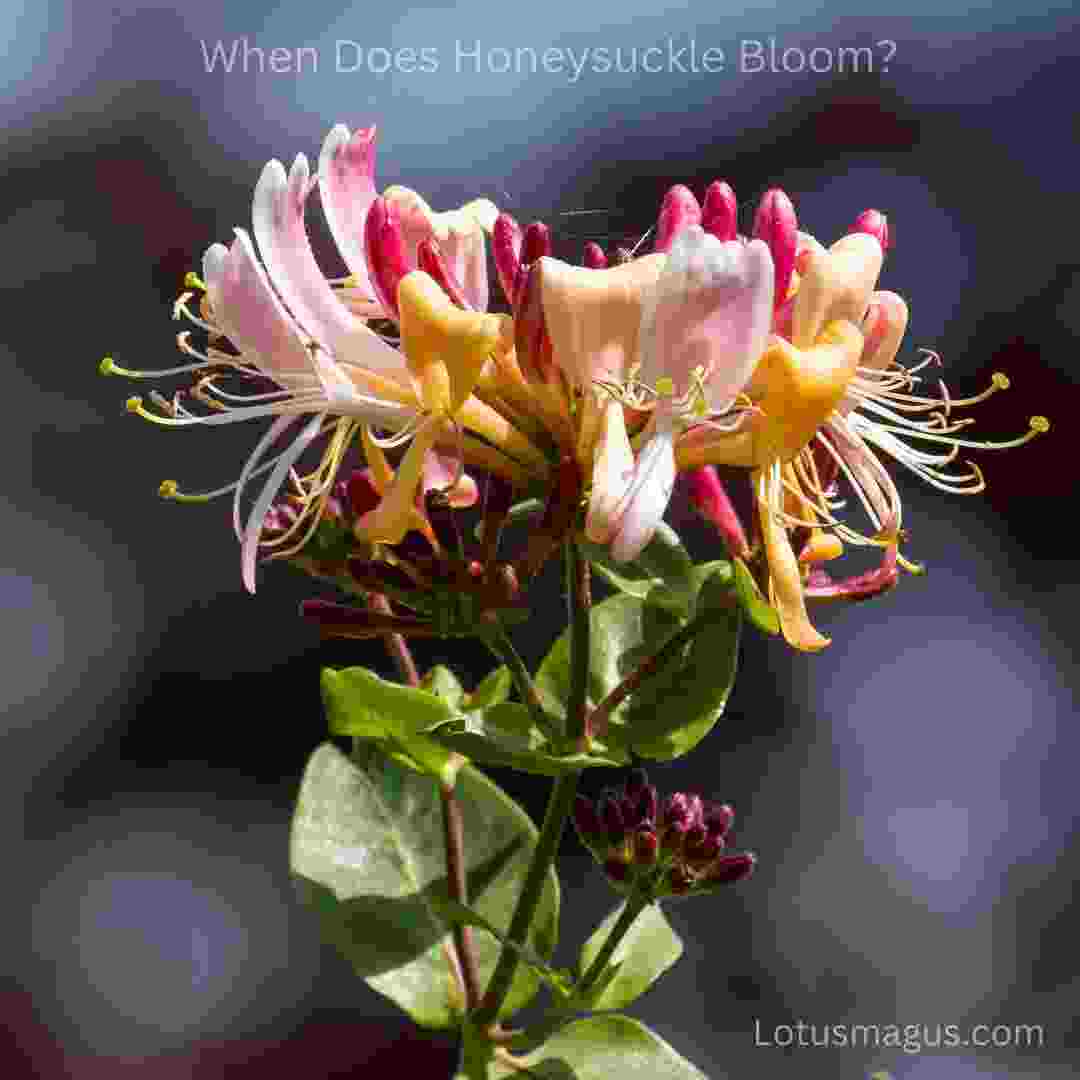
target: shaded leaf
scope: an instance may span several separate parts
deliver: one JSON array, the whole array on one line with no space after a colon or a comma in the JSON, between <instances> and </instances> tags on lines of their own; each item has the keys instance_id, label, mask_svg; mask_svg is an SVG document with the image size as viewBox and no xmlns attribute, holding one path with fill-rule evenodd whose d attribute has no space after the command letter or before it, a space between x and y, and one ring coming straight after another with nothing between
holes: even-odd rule
<instances>
[{"instance_id":1,"label":"shaded leaf","mask_svg":"<svg viewBox=\"0 0 1080 1080\"><path fill-rule=\"evenodd\" d=\"M735 590L741 604L749 619L757 628L770 635L780 634L779 616L761 592L751 572L742 560L734 559L733 564Z\"/></svg>"},{"instance_id":2,"label":"shaded leaf","mask_svg":"<svg viewBox=\"0 0 1080 1080\"><path fill-rule=\"evenodd\" d=\"M451 963L449 925L432 898L448 899L441 800L435 780L403 768L369 743L362 743L353 761L330 743L316 749L305 770L292 827L290 865L303 897L319 915L324 931L372 987L392 999L423 1027L450 1027L460 1023L463 1001ZM517 900L538 834L528 816L491 781L467 765L459 773L456 788L467 838L466 865L469 901L482 916L498 926ZM556 941L559 894L557 877L550 873L527 946L547 962ZM520 966L501 1014L507 1016L530 1001L539 986L536 974ZM483 982L491 978L500 947L494 936L481 929L473 936Z\"/></svg>"},{"instance_id":3,"label":"shaded leaf","mask_svg":"<svg viewBox=\"0 0 1080 1080\"><path fill-rule=\"evenodd\" d=\"M504 703L508 700L512 687L512 677L507 667L503 665L492 671L480 682L472 693L466 696L466 700L463 707L469 710L485 708Z\"/></svg>"},{"instance_id":4,"label":"shaded leaf","mask_svg":"<svg viewBox=\"0 0 1080 1080\"><path fill-rule=\"evenodd\" d=\"M658 904L649 904L640 913L616 948L610 962L615 971L599 994L590 996L589 1005L591 1009L602 1010L622 1008L634 1001L677 961L683 951L682 941L669 924ZM580 959L580 971L587 971L625 907L624 903L614 910L600 925L583 946Z\"/></svg>"}]
</instances>

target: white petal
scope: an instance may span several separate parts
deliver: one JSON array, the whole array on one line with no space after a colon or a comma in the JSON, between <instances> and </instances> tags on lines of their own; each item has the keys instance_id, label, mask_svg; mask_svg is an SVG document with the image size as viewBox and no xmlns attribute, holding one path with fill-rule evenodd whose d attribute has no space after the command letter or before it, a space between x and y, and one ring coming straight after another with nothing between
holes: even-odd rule
<instances>
[{"instance_id":1,"label":"white petal","mask_svg":"<svg viewBox=\"0 0 1080 1080\"><path fill-rule=\"evenodd\" d=\"M769 250L763 242L720 241L697 226L690 226L676 236L661 275L643 307L639 340L640 378L651 386L664 377L672 379L677 396L686 392L692 386L691 374L699 368L706 385L710 411L722 413L746 384L764 350L772 322L774 270Z\"/></svg>"},{"instance_id":2,"label":"white petal","mask_svg":"<svg viewBox=\"0 0 1080 1080\"><path fill-rule=\"evenodd\" d=\"M337 125L327 135L320 154L318 169L318 179L323 211L336 244L358 287L370 296L374 295L370 282L364 252L364 227L368 211L376 196L374 180L375 152L375 128L359 129L351 135L346 125Z\"/></svg>"},{"instance_id":3,"label":"white petal","mask_svg":"<svg viewBox=\"0 0 1080 1080\"><path fill-rule=\"evenodd\" d=\"M295 160L287 177L281 163L273 159L264 169L256 187L253 205L254 231L271 280L284 301L309 336L344 362L357 364L377 371L401 366L400 354L385 343L358 318L350 312L335 294L319 268L312 253L304 221L305 202L312 186L306 158L301 153Z\"/></svg>"},{"instance_id":4,"label":"white petal","mask_svg":"<svg viewBox=\"0 0 1080 1080\"><path fill-rule=\"evenodd\" d=\"M287 452L280 458L253 506L244 535L241 552L243 581L248 591L255 593L255 568L258 546L265 518L270 506L289 470L318 435L325 416L322 412L313 418L301 432Z\"/></svg>"},{"instance_id":5,"label":"white petal","mask_svg":"<svg viewBox=\"0 0 1080 1080\"><path fill-rule=\"evenodd\" d=\"M674 449L675 432L670 424L662 421L656 425L653 434L640 452L631 485L625 497L611 549L613 558L620 563L634 559L652 538L667 509L675 482L676 472Z\"/></svg>"}]
</instances>

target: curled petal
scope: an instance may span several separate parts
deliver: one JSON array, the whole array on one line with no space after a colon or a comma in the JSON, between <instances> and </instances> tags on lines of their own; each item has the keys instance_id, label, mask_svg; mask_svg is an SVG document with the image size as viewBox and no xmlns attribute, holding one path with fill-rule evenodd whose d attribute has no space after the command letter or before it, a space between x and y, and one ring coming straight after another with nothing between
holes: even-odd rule
<instances>
[{"instance_id":1,"label":"curled petal","mask_svg":"<svg viewBox=\"0 0 1080 1080\"><path fill-rule=\"evenodd\" d=\"M402 279L398 291L403 351L426 410L442 416L454 416L471 394L484 364L494 351L504 333L505 317L461 310L453 305L435 281L423 271L413 271Z\"/></svg>"},{"instance_id":2,"label":"curled petal","mask_svg":"<svg viewBox=\"0 0 1080 1080\"><path fill-rule=\"evenodd\" d=\"M721 241L735 240L737 236L737 201L734 191L725 181L715 181L707 188L702 211L701 224L704 230Z\"/></svg>"},{"instance_id":3,"label":"curled petal","mask_svg":"<svg viewBox=\"0 0 1080 1080\"><path fill-rule=\"evenodd\" d=\"M321 150L318 167L318 180L323 210L333 237L350 273L364 292L373 296L364 250L365 221L369 209L376 196L374 177L376 153L376 126L360 129L351 134L345 125L337 125L328 134Z\"/></svg>"},{"instance_id":4,"label":"curled petal","mask_svg":"<svg viewBox=\"0 0 1080 1080\"><path fill-rule=\"evenodd\" d=\"M875 238L866 233L851 233L837 241L827 252L819 247L810 249L792 312L792 343L800 348L807 348L815 341L826 323L835 319L848 320L858 326L862 323L882 266L883 254L881 246Z\"/></svg>"},{"instance_id":5,"label":"curled petal","mask_svg":"<svg viewBox=\"0 0 1080 1080\"><path fill-rule=\"evenodd\" d=\"M668 506L674 485L676 473L674 450L674 425L666 411L657 410L653 432L639 454L630 486L617 512L618 522L611 548L613 558L620 562L633 560L652 538Z\"/></svg>"},{"instance_id":6,"label":"curled petal","mask_svg":"<svg viewBox=\"0 0 1080 1080\"><path fill-rule=\"evenodd\" d=\"M690 190L683 185L675 185L665 194L657 222L654 248L656 252L669 252L676 236L685 229L691 226L700 225L702 218L701 208L696 198Z\"/></svg>"},{"instance_id":7,"label":"curled petal","mask_svg":"<svg viewBox=\"0 0 1080 1080\"><path fill-rule=\"evenodd\" d=\"M203 260L203 274L216 321L231 341L267 375L284 388L296 390L317 388L319 384L314 371L310 355L294 322L271 287L264 270L256 257L248 233L238 228L231 249L217 243L208 249Z\"/></svg>"},{"instance_id":8,"label":"curled petal","mask_svg":"<svg viewBox=\"0 0 1080 1080\"><path fill-rule=\"evenodd\" d=\"M802 350L773 335L748 388L756 408L745 424L730 432L716 431L703 424L691 429L677 442L676 453L680 470L706 464L722 464L743 467L762 467L774 461L789 462L807 445L841 400L854 374L862 351L863 337L853 324L836 321L825 326L813 348Z\"/></svg>"},{"instance_id":9,"label":"curled petal","mask_svg":"<svg viewBox=\"0 0 1080 1080\"><path fill-rule=\"evenodd\" d=\"M422 489L425 494L432 491L442 492L446 497L451 507L457 509L470 507L476 504L479 498L479 492L475 480L463 471L461 457L456 453L446 451L436 447L426 454L423 468Z\"/></svg>"},{"instance_id":10,"label":"curled petal","mask_svg":"<svg viewBox=\"0 0 1080 1080\"><path fill-rule=\"evenodd\" d=\"M876 370L885 370L893 363L908 325L908 310L906 302L896 293L879 291L872 294L869 308L864 324L865 343L860 361L860 367Z\"/></svg>"},{"instance_id":11,"label":"curled petal","mask_svg":"<svg viewBox=\"0 0 1080 1080\"><path fill-rule=\"evenodd\" d=\"M782 495L777 472L771 468L758 472L755 482L759 521L768 562L769 578L769 598L779 617L782 633L789 644L802 651L817 651L827 646L831 641L819 633L810 622L806 611L801 574L785 528L778 520L776 514Z\"/></svg>"},{"instance_id":12,"label":"curled petal","mask_svg":"<svg viewBox=\"0 0 1080 1080\"><path fill-rule=\"evenodd\" d=\"M314 185L305 155L298 155L288 175L278 161L270 161L264 169L255 190L253 209L254 232L271 280L291 312L310 337L339 358L376 370L399 366L400 361L394 350L369 329L364 322L348 310L331 288L318 266L311 249L304 222L306 200Z\"/></svg>"},{"instance_id":13,"label":"curled petal","mask_svg":"<svg viewBox=\"0 0 1080 1080\"><path fill-rule=\"evenodd\" d=\"M639 340L641 379L652 386L665 376L673 382L675 395L685 394L691 387L691 378L696 371L706 386L710 411L723 412L743 388L759 361L770 331L773 307L773 266L767 245L757 240L745 245L736 241L721 242L695 225L678 233L655 288L648 293L643 307Z\"/></svg>"},{"instance_id":14,"label":"curled petal","mask_svg":"<svg viewBox=\"0 0 1080 1080\"><path fill-rule=\"evenodd\" d=\"M860 601L871 598L891 589L898 582L898 545L890 544L884 550L881 564L877 568L836 582L823 571L817 570L811 573L805 588L806 596L811 599Z\"/></svg>"},{"instance_id":15,"label":"curled petal","mask_svg":"<svg viewBox=\"0 0 1080 1080\"><path fill-rule=\"evenodd\" d=\"M552 251L552 242L548 226L542 222L536 221L527 226L523 236L521 255L521 262L523 266L529 266L544 256L550 256Z\"/></svg>"},{"instance_id":16,"label":"curled petal","mask_svg":"<svg viewBox=\"0 0 1080 1080\"><path fill-rule=\"evenodd\" d=\"M602 270L576 267L550 257L542 258L532 271L538 274L543 313L556 362L571 381L580 386L589 386L597 379L621 379L636 356L644 296L654 285L666 260L666 255L650 255Z\"/></svg>"},{"instance_id":17,"label":"curled petal","mask_svg":"<svg viewBox=\"0 0 1080 1080\"><path fill-rule=\"evenodd\" d=\"M592 489L586 521L586 536L595 543L606 544L612 539L618 522L618 513L634 473L634 457L627 433L622 405L606 395L601 404L600 430L596 445L592 476Z\"/></svg>"},{"instance_id":18,"label":"curled petal","mask_svg":"<svg viewBox=\"0 0 1080 1080\"><path fill-rule=\"evenodd\" d=\"M397 291L399 283L415 264L415 244L413 248L411 260L407 255L405 236L399 211L396 204L380 197L374 200L367 215L365 226L365 250L373 287L377 297L390 317L397 320L399 316L397 302Z\"/></svg>"}]
</instances>

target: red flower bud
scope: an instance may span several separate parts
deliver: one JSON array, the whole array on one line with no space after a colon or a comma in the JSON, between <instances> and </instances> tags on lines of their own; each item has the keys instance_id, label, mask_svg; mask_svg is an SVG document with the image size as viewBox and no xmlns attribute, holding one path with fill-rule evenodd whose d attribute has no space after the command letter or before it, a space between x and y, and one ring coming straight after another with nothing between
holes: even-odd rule
<instances>
[{"instance_id":1,"label":"red flower bud","mask_svg":"<svg viewBox=\"0 0 1080 1080\"><path fill-rule=\"evenodd\" d=\"M702 219L701 207L692 192L683 185L676 185L669 189L664 197L657 222L654 247L655 252L666 252L670 250L675 235L680 231L690 226L700 224Z\"/></svg>"},{"instance_id":2,"label":"red flower bud","mask_svg":"<svg viewBox=\"0 0 1080 1080\"><path fill-rule=\"evenodd\" d=\"M583 260L585 267L593 269L605 269L608 265L608 260L606 255L600 245L591 241L585 244Z\"/></svg>"},{"instance_id":3,"label":"red flower bud","mask_svg":"<svg viewBox=\"0 0 1080 1080\"><path fill-rule=\"evenodd\" d=\"M731 555L746 560L750 555L750 545L737 513L723 484L713 466L708 465L689 471L684 475L690 502L702 517L716 528Z\"/></svg>"},{"instance_id":4,"label":"red flower bud","mask_svg":"<svg viewBox=\"0 0 1080 1080\"><path fill-rule=\"evenodd\" d=\"M495 222L492 235L492 249L498 278L505 297L508 303L513 305L521 267L522 233L520 227L513 217L505 213L500 213Z\"/></svg>"},{"instance_id":5,"label":"red flower bud","mask_svg":"<svg viewBox=\"0 0 1080 1080\"><path fill-rule=\"evenodd\" d=\"M605 834L606 830L593 801L582 795L578 795L575 800L574 809L574 822L579 833L588 840Z\"/></svg>"},{"instance_id":6,"label":"red flower bud","mask_svg":"<svg viewBox=\"0 0 1080 1080\"><path fill-rule=\"evenodd\" d=\"M787 297L794 267L797 243L797 220L794 208L788 196L781 189L773 188L764 194L756 211L752 233L753 237L761 239L768 245L774 262L775 274L774 306L779 307Z\"/></svg>"},{"instance_id":7,"label":"red flower bud","mask_svg":"<svg viewBox=\"0 0 1080 1080\"><path fill-rule=\"evenodd\" d=\"M701 223L704 230L722 241L730 241L735 239L737 234L737 202L734 190L724 181L715 181L707 188L703 205Z\"/></svg>"},{"instance_id":8,"label":"red flower bud","mask_svg":"<svg viewBox=\"0 0 1080 1080\"><path fill-rule=\"evenodd\" d=\"M659 843L656 833L651 829L639 829L634 836L634 858L637 863L643 865L652 865L657 861Z\"/></svg>"},{"instance_id":9,"label":"red flower bud","mask_svg":"<svg viewBox=\"0 0 1080 1080\"><path fill-rule=\"evenodd\" d=\"M892 247L893 243L887 217L879 211L874 209L867 209L858 216L851 229L852 233L862 232L874 236L879 242L883 251L887 251Z\"/></svg>"},{"instance_id":10,"label":"red flower bud","mask_svg":"<svg viewBox=\"0 0 1080 1080\"><path fill-rule=\"evenodd\" d=\"M371 281L377 297L390 317L397 320L399 316L397 289L401 280L411 269L407 256L401 227L399 210L395 204L380 196L375 199L371 205L365 223L365 253Z\"/></svg>"},{"instance_id":11,"label":"red flower bud","mask_svg":"<svg viewBox=\"0 0 1080 1080\"><path fill-rule=\"evenodd\" d=\"M751 853L740 853L721 856L710 866L706 875L706 880L711 883L733 883L747 879L752 873L756 864L756 857Z\"/></svg>"},{"instance_id":12,"label":"red flower bud","mask_svg":"<svg viewBox=\"0 0 1080 1080\"><path fill-rule=\"evenodd\" d=\"M734 810L730 805L718 803L709 803L705 808L703 818L704 826L710 836L722 838L726 836L734 820Z\"/></svg>"},{"instance_id":13,"label":"red flower bud","mask_svg":"<svg viewBox=\"0 0 1080 1080\"><path fill-rule=\"evenodd\" d=\"M525 230L522 243L521 262L523 266L530 266L542 257L551 255L552 247L549 228L543 222L533 222Z\"/></svg>"}]
</instances>

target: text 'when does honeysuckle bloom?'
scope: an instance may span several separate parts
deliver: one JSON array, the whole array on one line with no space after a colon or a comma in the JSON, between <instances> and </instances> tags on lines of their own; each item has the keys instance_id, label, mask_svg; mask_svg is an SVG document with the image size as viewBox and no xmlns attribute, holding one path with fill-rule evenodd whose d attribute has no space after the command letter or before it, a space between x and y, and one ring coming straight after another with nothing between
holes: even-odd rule
<instances>
[{"instance_id":1,"label":"text 'when does honeysuckle bloom?'","mask_svg":"<svg viewBox=\"0 0 1080 1080\"><path fill-rule=\"evenodd\" d=\"M327 136L314 175L301 154L289 169L270 161L256 185L252 211L254 239L239 228L231 245L212 244L174 312L192 324L177 340L189 363L159 372L133 371L106 359L103 371L137 378L190 376L191 383L171 394L129 399L129 410L161 426L198 426L269 417L270 423L232 484L195 496L166 481L161 493L184 502L231 493L245 584L253 590L258 556L287 557L303 551L324 518L347 453L360 449L374 496L349 525L360 558L369 562L417 531L439 549L427 512L433 490L458 508L476 502L479 489L468 470L483 470L521 495L541 493L549 500L545 519L572 533L582 506L585 534L623 561L637 557L663 518L679 471L689 473L694 504L718 525L732 555L745 560L776 610L786 640L808 651L827 644L806 616L806 598L865 596L893 584L899 568L917 569L899 553L902 515L899 495L877 452L893 457L938 488L969 493L983 486L976 466L954 466L961 447L1015 446L1048 426L1040 417L1023 438L993 445L960 436L971 421L954 414L1008 384L1003 375L973 399L918 392L933 353L911 368L896 361L909 316L902 298L876 288L889 238L885 216L869 210L829 249L799 229L790 199L776 188L762 196L747 237L739 232L735 194L725 182L713 183L701 204L685 186L672 187L643 243L610 261L599 244L587 244L582 267L553 258L551 233L539 222L524 228L485 198L441 214L406 188L375 189L375 128L350 132L339 125ZM847 543L883 548L882 571L834 582L820 567ZM306 215L315 188L347 276L324 275L310 244ZM744 528L713 472L714 464L743 469L754 488L755 516ZM848 483L871 523L865 531L841 521L838 479ZM489 312L488 243L510 315ZM525 565L559 546L550 528ZM284 492L290 509L287 520L272 510ZM261 485L246 512L243 499L256 480ZM651 233L654 250L638 254Z\"/></svg>"}]
</instances>

